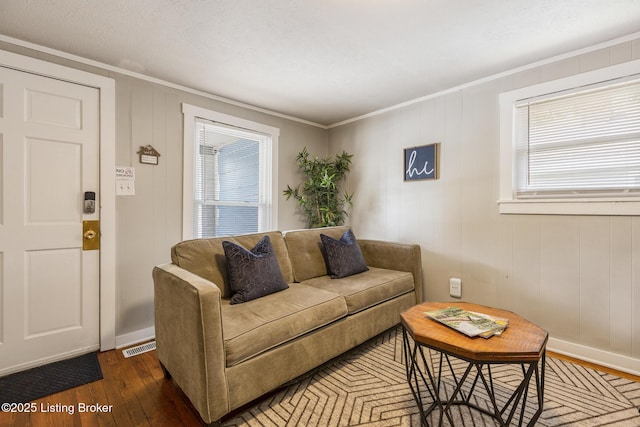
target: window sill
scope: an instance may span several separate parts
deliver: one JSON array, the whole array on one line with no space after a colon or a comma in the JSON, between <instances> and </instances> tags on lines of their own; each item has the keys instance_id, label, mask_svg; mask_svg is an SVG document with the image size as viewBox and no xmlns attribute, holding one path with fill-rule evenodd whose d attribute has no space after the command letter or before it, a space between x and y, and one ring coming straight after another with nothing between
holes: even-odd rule
<instances>
[{"instance_id":1,"label":"window sill","mask_svg":"<svg viewBox=\"0 0 640 427\"><path fill-rule=\"evenodd\" d=\"M623 216L640 215L640 198L634 198L632 199L610 199L604 200L600 199L596 200L592 199L565 199L543 200L498 200L499 214L527 214L550 215L603 215L612 216L619 215Z\"/></svg>"}]
</instances>

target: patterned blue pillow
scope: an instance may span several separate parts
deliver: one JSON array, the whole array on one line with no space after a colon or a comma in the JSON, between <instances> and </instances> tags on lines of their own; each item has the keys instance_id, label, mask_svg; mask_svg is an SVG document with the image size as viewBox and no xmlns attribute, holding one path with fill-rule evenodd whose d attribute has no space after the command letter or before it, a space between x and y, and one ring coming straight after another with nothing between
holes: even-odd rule
<instances>
[{"instance_id":1,"label":"patterned blue pillow","mask_svg":"<svg viewBox=\"0 0 640 427\"><path fill-rule=\"evenodd\" d=\"M289 288L282 274L269 237L265 235L250 251L232 242L222 241L228 268L232 293L231 304L238 304Z\"/></svg>"},{"instance_id":2,"label":"patterned blue pillow","mask_svg":"<svg viewBox=\"0 0 640 427\"><path fill-rule=\"evenodd\" d=\"M324 234L319 234L324 247L328 271L332 279L341 278L369 270L353 233L349 228L338 241Z\"/></svg>"}]
</instances>

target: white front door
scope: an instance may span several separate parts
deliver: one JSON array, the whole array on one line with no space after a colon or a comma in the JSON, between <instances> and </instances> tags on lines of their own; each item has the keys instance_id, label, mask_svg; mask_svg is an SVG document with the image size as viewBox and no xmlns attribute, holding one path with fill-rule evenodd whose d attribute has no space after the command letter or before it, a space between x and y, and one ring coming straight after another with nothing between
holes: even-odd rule
<instances>
[{"instance_id":1,"label":"white front door","mask_svg":"<svg viewBox=\"0 0 640 427\"><path fill-rule=\"evenodd\" d=\"M0 67L0 375L99 349L99 250L83 250L83 220L99 220L99 93L97 89ZM84 192L96 192L95 213L84 213Z\"/></svg>"}]
</instances>

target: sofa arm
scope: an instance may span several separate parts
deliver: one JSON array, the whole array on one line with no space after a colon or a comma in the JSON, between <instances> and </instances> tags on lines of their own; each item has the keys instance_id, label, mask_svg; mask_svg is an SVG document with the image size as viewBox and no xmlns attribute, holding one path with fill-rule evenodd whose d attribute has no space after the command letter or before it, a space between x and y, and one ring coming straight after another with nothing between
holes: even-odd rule
<instances>
[{"instance_id":1,"label":"sofa arm","mask_svg":"<svg viewBox=\"0 0 640 427\"><path fill-rule=\"evenodd\" d=\"M205 422L209 423L218 420L229 411L228 391L225 374L225 362L221 310L220 289L213 283L173 264L159 265L153 269L154 291L155 326L157 353L160 362L176 383L188 397Z\"/></svg>"},{"instance_id":2,"label":"sofa arm","mask_svg":"<svg viewBox=\"0 0 640 427\"><path fill-rule=\"evenodd\" d=\"M423 281L422 272L421 249L418 244L405 243L366 239L358 239L358 244L360 247L366 262L369 266L409 272L413 274L415 286L417 302L422 302L422 286Z\"/></svg>"}]
</instances>

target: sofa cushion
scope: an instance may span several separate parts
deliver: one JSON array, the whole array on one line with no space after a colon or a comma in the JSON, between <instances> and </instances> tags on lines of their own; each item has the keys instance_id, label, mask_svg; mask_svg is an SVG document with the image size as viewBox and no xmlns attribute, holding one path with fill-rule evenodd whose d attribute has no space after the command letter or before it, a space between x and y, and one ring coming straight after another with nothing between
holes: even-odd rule
<instances>
[{"instance_id":1,"label":"sofa cushion","mask_svg":"<svg viewBox=\"0 0 640 427\"><path fill-rule=\"evenodd\" d=\"M268 235L276 255L281 271L286 282L290 283L294 281L286 245L280 230L266 233L257 233L238 236L187 240L174 245L171 250L171 259L173 263L216 284L221 290L222 298L231 298L232 294L222 241L229 241L247 247L253 247L263 236Z\"/></svg>"},{"instance_id":2,"label":"sofa cushion","mask_svg":"<svg viewBox=\"0 0 640 427\"><path fill-rule=\"evenodd\" d=\"M338 240L324 234L320 234L324 249L326 258L327 268L330 276L334 279L346 277L355 274L363 272L368 270L367 266L352 230L348 229Z\"/></svg>"},{"instance_id":3,"label":"sofa cushion","mask_svg":"<svg viewBox=\"0 0 640 427\"><path fill-rule=\"evenodd\" d=\"M297 284L293 284L286 290L238 305L232 305L226 301L222 306L223 331L227 366L232 366L330 323L345 316L348 311L343 297L330 291Z\"/></svg>"},{"instance_id":4,"label":"sofa cushion","mask_svg":"<svg viewBox=\"0 0 640 427\"><path fill-rule=\"evenodd\" d=\"M355 313L403 294L413 291L414 287L413 275L408 272L370 267L368 271L339 279L332 279L328 276L319 277L304 281L302 285L323 289L339 294L345 298L349 314Z\"/></svg>"},{"instance_id":5,"label":"sofa cushion","mask_svg":"<svg viewBox=\"0 0 640 427\"><path fill-rule=\"evenodd\" d=\"M349 227L343 226L337 227L330 227L289 231L285 233L284 237L288 250L294 278L295 282L301 282L315 277L327 275L328 274L323 247L320 238L321 233L338 240Z\"/></svg>"},{"instance_id":6,"label":"sofa cushion","mask_svg":"<svg viewBox=\"0 0 640 427\"><path fill-rule=\"evenodd\" d=\"M239 245L226 240L222 242L225 253L229 275L231 289L233 293L230 304L238 304L262 297L289 288L284 280L268 235L265 235L250 251Z\"/></svg>"}]
</instances>

